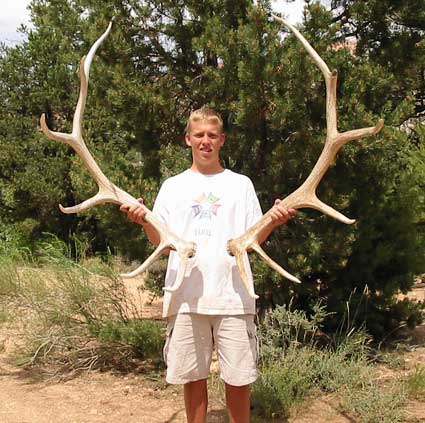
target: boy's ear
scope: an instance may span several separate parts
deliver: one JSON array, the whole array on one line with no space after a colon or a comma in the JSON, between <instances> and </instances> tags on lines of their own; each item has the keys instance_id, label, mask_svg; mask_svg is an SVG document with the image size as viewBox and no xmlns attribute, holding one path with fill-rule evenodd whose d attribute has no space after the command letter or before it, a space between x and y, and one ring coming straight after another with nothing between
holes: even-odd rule
<instances>
[{"instance_id":1,"label":"boy's ear","mask_svg":"<svg viewBox=\"0 0 425 423\"><path fill-rule=\"evenodd\" d=\"M190 147L191 147L190 135L189 137L188 133L186 133L185 136L185 144Z\"/></svg>"}]
</instances>

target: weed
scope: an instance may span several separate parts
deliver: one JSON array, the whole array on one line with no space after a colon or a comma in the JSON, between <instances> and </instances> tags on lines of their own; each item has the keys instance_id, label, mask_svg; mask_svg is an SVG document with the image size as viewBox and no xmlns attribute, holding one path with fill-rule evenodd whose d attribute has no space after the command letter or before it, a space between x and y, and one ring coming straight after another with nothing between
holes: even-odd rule
<instances>
[{"instance_id":1,"label":"weed","mask_svg":"<svg viewBox=\"0 0 425 423\"><path fill-rule=\"evenodd\" d=\"M135 319L128 322L118 321L112 321L104 323L100 330L95 334L101 342L126 345L134 349L135 357L143 359L149 358L158 360L161 355L164 339L164 325L155 321L145 320L137 320Z\"/></svg>"},{"instance_id":2,"label":"weed","mask_svg":"<svg viewBox=\"0 0 425 423\"><path fill-rule=\"evenodd\" d=\"M13 225L9 225L5 224L0 230L0 260L11 262L18 264L31 261L32 257L31 251L29 247L30 243L26 232L18 229Z\"/></svg>"},{"instance_id":3,"label":"weed","mask_svg":"<svg viewBox=\"0 0 425 423\"><path fill-rule=\"evenodd\" d=\"M345 329L340 331L337 337L326 336L322 331L321 324L326 314L325 310L319 305L315 308L316 312L309 320L302 311L293 311L283 306L277 307L266 315L264 321L259 324L261 370L260 377L252 387L252 402L256 413L269 418L288 418L294 408L318 391L325 393L338 392L342 398L342 407L363 423L390 423L399 421L401 413L398 408L404 401L403 392L392 388L384 391L372 382L375 373L368 359L370 337L363 331L354 329L345 324ZM322 340L328 340L328 345Z\"/></svg>"},{"instance_id":4,"label":"weed","mask_svg":"<svg viewBox=\"0 0 425 423\"><path fill-rule=\"evenodd\" d=\"M395 370L401 370L406 369L406 362L403 357L402 353L398 348L394 351L390 351L382 352L377 355L376 361L383 364L390 369Z\"/></svg>"},{"instance_id":5,"label":"weed","mask_svg":"<svg viewBox=\"0 0 425 423\"><path fill-rule=\"evenodd\" d=\"M7 322L10 318L10 316L6 311L0 310L0 325Z\"/></svg>"},{"instance_id":6,"label":"weed","mask_svg":"<svg viewBox=\"0 0 425 423\"><path fill-rule=\"evenodd\" d=\"M278 306L266 315L263 321L259 325L258 329L260 348L260 361L261 369L260 376L252 388L252 402L256 413L269 418L283 417L288 418L293 407L303 401L316 388L320 387L326 390L334 390L336 382L329 380L336 379L336 372L344 367L344 360L345 354L332 354L328 351L317 348L316 336L320 330L320 326L326 315L324 309L320 305L315 308L315 313L309 320L303 311L291 310L290 307Z\"/></svg>"},{"instance_id":7,"label":"weed","mask_svg":"<svg viewBox=\"0 0 425 423\"><path fill-rule=\"evenodd\" d=\"M425 393L425 366L416 366L414 371L407 376L404 382L409 397L417 399L424 397Z\"/></svg>"},{"instance_id":8,"label":"weed","mask_svg":"<svg viewBox=\"0 0 425 423\"><path fill-rule=\"evenodd\" d=\"M281 417L285 418L289 417L292 408L304 400L314 387L314 371L312 367L312 358L314 351L308 348L298 348L290 347L283 359L279 361L271 362L266 366L261 369L260 376L252 388L251 400L256 413L269 418Z\"/></svg>"},{"instance_id":9,"label":"weed","mask_svg":"<svg viewBox=\"0 0 425 423\"><path fill-rule=\"evenodd\" d=\"M357 417L356 420L359 423L395 423L404 421L405 415L403 408L407 399L405 390L401 384L393 383L388 386L379 386L375 383L371 381L361 389L357 389L347 388L344 393L344 397L341 406L344 411Z\"/></svg>"},{"instance_id":10,"label":"weed","mask_svg":"<svg viewBox=\"0 0 425 423\"><path fill-rule=\"evenodd\" d=\"M360 387L365 379L367 379L372 371L371 366L367 361L365 357L360 355L347 355L345 348L339 348L335 350L329 348L325 349L316 349L312 355L311 364L314 377L315 386L323 392L335 392L346 386L355 387Z\"/></svg>"},{"instance_id":11,"label":"weed","mask_svg":"<svg viewBox=\"0 0 425 423\"><path fill-rule=\"evenodd\" d=\"M264 364L278 360L287 348L293 345L308 345L313 346L315 342L315 336L326 314L323 307L319 305L315 308L315 312L309 320L304 311L296 310L292 311L290 307L282 306L278 306L270 312L266 314L264 319L258 326L258 332L260 348L260 362Z\"/></svg>"},{"instance_id":12,"label":"weed","mask_svg":"<svg viewBox=\"0 0 425 423\"><path fill-rule=\"evenodd\" d=\"M210 372L208 382L208 386L210 390L215 393L214 394L213 399L217 401L222 407L226 407L225 394L225 385L218 372Z\"/></svg>"},{"instance_id":13,"label":"weed","mask_svg":"<svg viewBox=\"0 0 425 423\"><path fill-rule=\"evenodd\" d=\"M40 244L37 250L37 263L21 261L18 267L13 261L0 269L4 277L0 279L0 310L6 310L5 304L13 313L16 326L22 329L24 342L19 352L19 363L24 364L50 364L57 368L76 370L109 367L127 368L134 365L136 359L146 359L154 356L161 357L160 352L164 336L162 326L155 322L140 320L136 306L130 300L122 281L105 259L87 257L84 250L87 246L82 243L75 243L72 248L53 238ZM73 256L79 257L79 261L74 261Z\"/></svg>"}]
</instances>

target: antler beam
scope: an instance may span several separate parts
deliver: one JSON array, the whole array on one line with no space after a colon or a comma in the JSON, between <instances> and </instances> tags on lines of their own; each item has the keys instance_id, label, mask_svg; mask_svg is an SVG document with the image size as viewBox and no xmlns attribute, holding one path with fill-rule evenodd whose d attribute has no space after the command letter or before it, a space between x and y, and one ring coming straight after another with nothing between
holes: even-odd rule
<instances>
[{"instance_id":1,"label":"antler beam","mask_svg":"<svg viewBox=\"0 0 425 423\"><path fill-rule=\"evenodd\" d=\"M312 208L318 210L327 215L346 224L351 224L355 222L321 201L317 198L316 191L318 185L331 164L332 164L339 149L348 142L376 134L382 129L384 122L381 118L375 126L339 133L337 127L337 97L336 93L337 81L337 70L331 72L326 64L319 55L297 29L288 22L278 16L272 15L275 20L288 27L301 42L324 76L326 87L326 110L327 132L326 141L322 152L311 173L300 187L280 202L277 206L282 209L289 209ZM248 282L247 269L243 258L249 248L256 251L269 266L286 278L294 282L300 283L299 279L289 273L271 259L261 248L259 242L259 234L272 228L273 224L270 209L262 219L250 228L241 236L228 242L228 252L235 257L244 285L252 297L258 298Z\"/></svg>"},{"instance_id":2,"label":"antler beam","mask_svg":"<svg viewBox=\"0 0 425 423\"><path fill-rule=\"evenodd\" d=\"M174 234L162 223L156 217L147 207L141 204L132 196L109 181L100 168L89 151L82 136L82 125L87 96L90 67L97 49L109 33L112 26L112 21L102 36L92 45L87 56L83 57L80 64L80 92L73 120L72 134L51 131L47 126L45 114L41 116L40 122L42 130L47 137L70 145L80 157L99 187L99 191L96 195L76 206L68 207L59 206L62 212L69 214L84 211L94 206L106 203L139 205L146 210L146 219L158 232L160 239L159 244L153 253L136 269L130 273L121 276L131 278L145 271L160 255L163 251L170 248L178 252L180 263L177 279L173 286L164 289L172 292L177 290L183 281L188 259L194 255L196 250L195 244L181 239Z\"/></svg>"}]
</instances>

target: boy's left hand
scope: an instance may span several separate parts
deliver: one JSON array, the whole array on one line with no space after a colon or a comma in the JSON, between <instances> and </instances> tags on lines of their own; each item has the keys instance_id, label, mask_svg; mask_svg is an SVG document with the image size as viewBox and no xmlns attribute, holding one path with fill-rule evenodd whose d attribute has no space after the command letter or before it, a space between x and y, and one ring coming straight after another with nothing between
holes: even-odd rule
<instances>
[{"instance_id":1,"label":"boy's left hand","mask_svg":"<svg viewBox=\"0 0 425 423\"><path fill-rule=\"evenodd\" d=\"M276 198L274 206L272 207L270 215L272 219L274 226L279 226L283 224L286 224L292 217L296 215L298 211L295 209L289 208L291 209L283 209L278 207L278 204L283 200L277 199Z\"/></svg>"}]
</instances>

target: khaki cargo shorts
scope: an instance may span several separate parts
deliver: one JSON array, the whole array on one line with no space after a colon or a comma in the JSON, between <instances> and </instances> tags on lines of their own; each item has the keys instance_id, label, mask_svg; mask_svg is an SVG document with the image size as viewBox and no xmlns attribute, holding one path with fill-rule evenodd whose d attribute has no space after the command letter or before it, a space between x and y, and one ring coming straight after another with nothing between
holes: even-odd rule
<instances>
[{"instance_id":1,"label":"khaki cargo shorts","mask_svg":"<svg viewBox=\"0 0 425 423\"><path fill-rule=\"evenodd\" d=\"M228 384L235 386L242 386L255 382L257 375L258 345L254 320L254 315L216 315L212 316L192 313L186 313L168 317L167 337L164 349L164 359L167 365L166 381L171 384L183 384L194 381L207 378L209 373L213 349L216 348L220 369L220 377Z\"/></svg>"}]
</instances>

